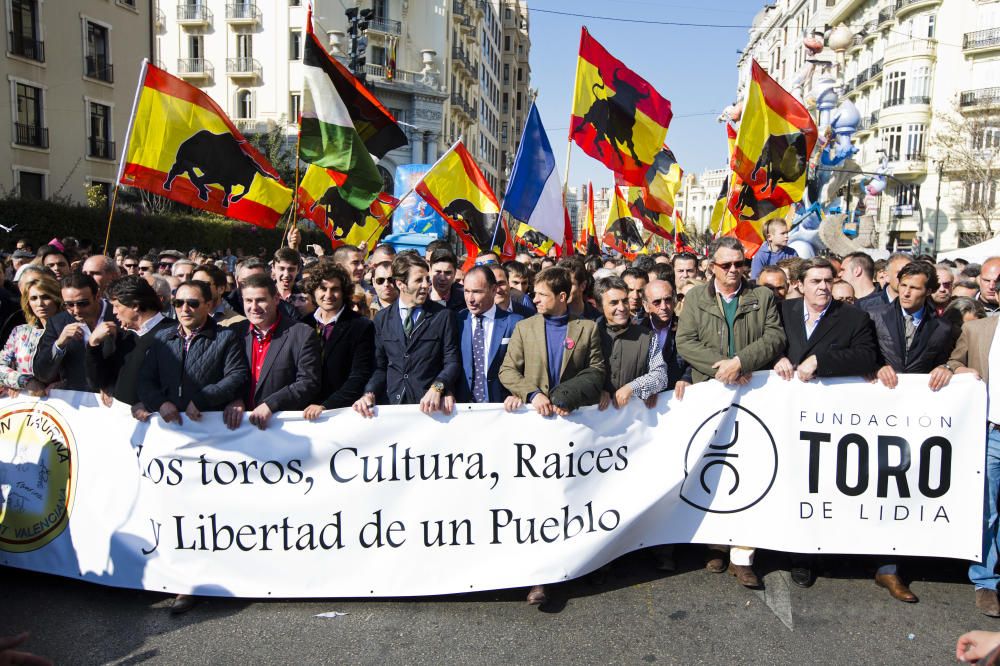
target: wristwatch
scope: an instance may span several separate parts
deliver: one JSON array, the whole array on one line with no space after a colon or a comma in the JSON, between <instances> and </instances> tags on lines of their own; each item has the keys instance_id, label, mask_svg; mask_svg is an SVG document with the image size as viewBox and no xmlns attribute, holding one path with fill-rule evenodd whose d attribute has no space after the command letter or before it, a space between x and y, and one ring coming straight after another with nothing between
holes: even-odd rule
<instances>
[{"instance_id":1,"label":"wristwatch","mask_svg":"<svg viewBox=\"0 0 1000 666\"><path fill-rule=\"evenodd\" d=\"M438 380L431 384L431 389L441 394L445 392L445 386L443 382Z\"/></svg>"}]
</instances>

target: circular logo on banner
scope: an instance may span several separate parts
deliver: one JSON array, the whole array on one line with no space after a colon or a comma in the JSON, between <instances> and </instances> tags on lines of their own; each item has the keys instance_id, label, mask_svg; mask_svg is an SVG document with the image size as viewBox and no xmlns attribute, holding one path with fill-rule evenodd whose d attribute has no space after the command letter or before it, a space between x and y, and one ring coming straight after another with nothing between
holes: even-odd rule
<instances>
[{"instance_id":1,"label":"circular logo on banner","mask_svg":"<svg viewBox=\"0 0 1000 666\"><path fill-rule=\"evenodd\" d=\"M0 550L8 552L25 552L35 550L49 543L62 533L68 525L75 487L76 443L68 424L61 414L49 405L41 403L17 403L0 410Z\"/></svg>"},{"instance_id":2,"label":"circular logo on banner","mask_svg":"<svg viewBox=\"0 0 1000 666\"><path fill-rule=\"evenodd\" d=\"M681 490L681 498L691 506L711 513L736 513L754 506L770 491L777 474L777 447L771 432L760 418L742 406L734 404L713 414L700 425L690 440L685 456L685 478ZM703 443L710 432L708 447Z\"/></svg>"}]
</instances>

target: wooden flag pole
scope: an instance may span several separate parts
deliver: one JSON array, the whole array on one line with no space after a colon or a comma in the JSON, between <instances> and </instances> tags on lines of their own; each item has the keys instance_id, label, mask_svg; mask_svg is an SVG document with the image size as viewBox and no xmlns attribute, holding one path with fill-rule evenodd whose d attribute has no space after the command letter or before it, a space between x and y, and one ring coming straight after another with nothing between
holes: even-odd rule
<instances>
[{"instance_id":1,"label":"wooden flag pole","mask_svg":"<svg viewBox=\"0 0 1000 666\"><path fill-rule=\"evenodd\" d=\"M102 252L107 255L110 238L110 233L119 189L129 148L135 116L141 92L144 85L149 63L148 59L144 58L141 64L137 87L134 98L133 105L127 129L115 182L115 186L110 204L109 216L104 245Z\"/></svg>"},{"instance_id":2,"label":"wooden flag pole","mask_svg":"<svg viewBox=\"0 0 1000 666\"><path fill-rule=\"evenodd\" d=\"M293 200L289 212L289 217L286 222L284 231L279 245L279 249L284 246L291 229L292 221L297 219L297 204L300 174L300 164L299 153L301 137L301 118L298 119L299 129L297 135L295 157L295 168L293 196Z\"/></svg>"}]
</instances>

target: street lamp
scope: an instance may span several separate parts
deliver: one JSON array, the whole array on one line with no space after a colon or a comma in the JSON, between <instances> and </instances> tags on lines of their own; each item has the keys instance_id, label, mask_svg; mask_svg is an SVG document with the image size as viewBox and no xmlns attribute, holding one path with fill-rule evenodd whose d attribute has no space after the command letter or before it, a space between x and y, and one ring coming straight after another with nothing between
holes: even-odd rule
<instances>
[{"instance_id":1,"label":"street lamp","mask_svg":"<svg viewBox=\"0 0 1000 666\"><path fill-rule=\"evenodd\" d=\"M938 177L936 197L935 222L933 248L935 259L938 251L938 247L940 230L940 218L941 212L940 208L941 190L941 185L943 178L943 173L947 159L946 157L937 161L938 171Z\"/></svg>"}]
</instances>

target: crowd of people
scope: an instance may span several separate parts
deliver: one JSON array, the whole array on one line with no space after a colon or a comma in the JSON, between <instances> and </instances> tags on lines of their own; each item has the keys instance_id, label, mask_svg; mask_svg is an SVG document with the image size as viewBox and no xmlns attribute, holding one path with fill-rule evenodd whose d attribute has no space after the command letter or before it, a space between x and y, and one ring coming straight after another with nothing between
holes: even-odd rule
<instances>
[{"instance_id":1,"label":"crowd of people","mask_svg":"<svg viewBox=\"0 0 1000 666\"><path fill-rule=\"evenodd\" d=\"M41 395L53 388L95 392L107 406L115 399L131 406L133 417L145 421L153 414L181 426L209 411L222 411L227 427L268 427L275 412L292 409L315 421L328 410L350 408L367 418L377 418L379 405L414 404L424 413L451 412L457 402L502 403L509 412L530 405L542 416L559 418L585 406L616 410L636 400L651 409L665 390L681 401L687 386L708 380L745 385L754 371L771 370L787 381L809 381L817 377L862 376L894 388L901 373L927 373L930 390L940 390L955 373L976 373L991 389L989 368L997 326L1000 256L978 265L900 253L876 262L866 253L801 259L786 249L787 228L781 220L766 224L767 244L751 263L738 239L715 239L704 256L688 253L642 255L632 261L599 256L544 257L522 254L509 262L488 251L477 256L469 269L445 241L433 241L423 253L380 244L369 253L344 244L325 257L318 245L299 249L297 234L271 257L165 249L139 254L136 247L120 247L108 256L90 253L86 243L56 238L36 250L23 239L8 258L6 289L0 296L0 333L6 341L0 359L0 385L5 393ZM968 568L978 610L1000 618L997 590L997 496L1000 491L1000 399L990 403L984 496L983 561ZM707 548L706 569L731 573L744 587L759 588L752 545ZM893 557L880 560L874 580L899 601L916 602ZM791 557L791 580L806 588L815 580L816 562L809 556ZM658 568L674 569L673 546L653 549ZM530 604L545 603L547 587L538 584L527 593ZM190 605L179 596L177 611Z\"/></svg>"}]
</instances>

